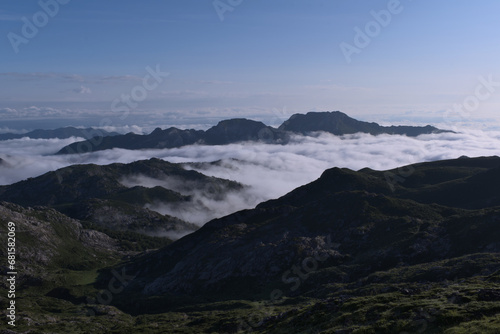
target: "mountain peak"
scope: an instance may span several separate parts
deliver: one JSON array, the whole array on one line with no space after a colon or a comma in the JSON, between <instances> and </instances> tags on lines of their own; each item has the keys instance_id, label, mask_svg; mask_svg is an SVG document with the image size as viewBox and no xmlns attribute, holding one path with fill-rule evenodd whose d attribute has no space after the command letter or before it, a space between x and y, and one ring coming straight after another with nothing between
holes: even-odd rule
<instances>
[{"instance_id":1,"label":"mountain peak","mask_svg":"<svg viewBox=\"0 0 500 334\"><path fill-rule=\"evenodd\" d=\"M223 120L219 122L218 123L216 127L221 126L240 126L249 125L265 127L266 125L263 123L259 121L252 120L244 118L235 118L231 119Z\"/></svg>"},{"instance_id":2,"label":"mountain peak","mask_svg":"<svg viewBox=\"0 0 500 334\"><path fill-rule=\"evenodd\" d=\"M411 136L417 136L421 134L444 132L444 130L440 130L429 125L425 126L393 126L385 127L373 122L368 122L360 121L350 117L346 114L339 111L334 111L330 112L309 112L306 114L294 114L278 128L279 130L299 133L305 135L310 133L319 131L328 132L337 135L353 134L358 132L376 135L385 133L390 134L395 134Z\"/></svg>"},{"instance_id":3,"label":"mountain peak","mask_svg":"<svg viewBox=\"0 0 500 334\"><path fill-rule=\"evenodd\" d=\"M159 127L155 128L151 133L151 135L155 135L160 134L164 131Z\"/></svg>"},{"instance_id":4,"label":"mountain peak","mask_svg":"<svg viewBox=\"0 0 500 334\"><path fill-rule=\"evenodd\" d=\"M220 121L217 125L209 129L205 132L204 141L206 144L213 145L219 145L236 142L245 141L263 141L274 142L278 140L286 140L286 134L261 122L242 118L235 118L237 119L232 119Z\"/></svg>"}]
</instances>

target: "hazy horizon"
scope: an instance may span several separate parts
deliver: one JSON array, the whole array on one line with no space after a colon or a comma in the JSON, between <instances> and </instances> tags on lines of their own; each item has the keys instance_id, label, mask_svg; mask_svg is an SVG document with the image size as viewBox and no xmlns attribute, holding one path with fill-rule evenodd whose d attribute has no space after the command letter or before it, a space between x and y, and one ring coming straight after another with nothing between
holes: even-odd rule
<instances>
[{"instance_id":1,"label":"hazy horizon","mask_svg":"<svg viewBox=\"0 0 500 334\"><path fill-rule=\"evenodd\" d=\"M229 4L222 1L151 1L146 4L129 1L32 0L5 3L0 13L2 60L0 64L0 129L4 132L68 126L110 126L118 128L137 127L149 129L159 126L206 126L222 119L244 117L272 123L296 113L339 110L357 119L388 124L422 125L427 124L499 129L500 75L497 71L498 45L494 41L500 24L496 17L500 4L492 0L473 3L464 0L435 2L427 1L307 1L234 1Z\"/></svg>"},{"instance_id":2,"label":"hazy horizon","mask_svg":"<svg viewBox=\"0 0 500 334\"><path fill-rule=\"evenodd\" d=\"M53 156L59 149L82 138L36 140L28 138L0 142L1 169L0 184L8 184L73 164L127 162L157 157L173 162L207 162L223 160L229 168L215 167L204 171L208 174L236 180L253 187L247 201L229 203L225 212L255 205L260 201L279 196L318 177L325 169L333 167L387 169L419 162L468 156L500 154L500 74L497 69L499 45L492 42L500 25L496 17L500 4L492 0L474 4L464 0L439 2L402 0L349 1L224 1L218 0L205 2L186 0L138 2L126 1L32 0L5 4L0 12L2 58L0 65L0 132L22 133L37 129L51 129L68 126L95 127L121 133L149 133L156 128L206 129L225 119L246 117L276 127L295 113L340 111L355 119L387 125L429 125L458 132L410 137L360 134L337 137L327 134L305 137L296 136L289 145L232 144L221 147L194 145L174 149L133 151L116 149L103 152L65 156Z\"/></svg>"}]
</instances>

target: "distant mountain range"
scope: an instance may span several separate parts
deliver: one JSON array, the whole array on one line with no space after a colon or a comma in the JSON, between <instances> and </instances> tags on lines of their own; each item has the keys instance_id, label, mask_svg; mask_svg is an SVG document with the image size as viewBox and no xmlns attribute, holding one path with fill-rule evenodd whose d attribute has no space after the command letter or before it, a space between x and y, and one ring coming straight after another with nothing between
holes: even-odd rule
<instances>
[{"instance_id":1,"label":"distant mountain range","mask_svg":"<svg viewBox=\"0 0 500 334\"><path fill-rule=\"evenodd\" d=\"M189 129L183 130L172 127L165 130L158 128L148 135L139 135L131 133L124 135L106 137L99 140L89 140L71 144L61 149L57 154L65 154L82 153L117 148L136 150L137 149L151 149L172 148L195 144L210 145L222 145L246 141L252 141L276 144L285 144L289 141L290 135L295 134L307 135L313 132L323 131L338 135L343 135L357 133L367 133L375 135L382 134L394 134L412 136L434 133L447 132L428 125L424 127L402 126L394 126L386 127L373 123L359 121L352 118L342 112L310 112L305 115L301 114L294 114L277 129L266 125L261 122L245 119L233 119L221 121L215 126L206 131Z\"/></svg>"},{"instance_id":2,"label":"distant mountain range","mask_svg":"<svg viewBox=\"0 0 500 334\"><path fill-rule=\"evenodd\" d=\"M14 139L18 139L26 137L34 139L51 139L53 138L64 139L72 137L78 137L87 139L91 139L95 137L115 136L120 134L116 132L108 132L103 130L90 128L85 128L65 127L52 130L45 130L39 129L29 132L22 134L18 134L10 133L0 134L0 141Z\"/></svg>"},{"instance_id":3,"label":"distant mountain range","mask_svg":"<svg viewBox=\"0 0 500 334\"><path fill-rule=\"evenodd\" d=\"M312 132L322 131L338 135L342 135L358 133L368 133L374 135L384 134L399 135L405 135L410 137L433 133L449 132L450 131L441 130L429 125L423 127L419 126L381 126L377 123L360 121L352 118L345 114L337 111L338 112L310 112L306 114L294 114L278 128L279 130L306 135Z\"/></svg>"}]
</instances>

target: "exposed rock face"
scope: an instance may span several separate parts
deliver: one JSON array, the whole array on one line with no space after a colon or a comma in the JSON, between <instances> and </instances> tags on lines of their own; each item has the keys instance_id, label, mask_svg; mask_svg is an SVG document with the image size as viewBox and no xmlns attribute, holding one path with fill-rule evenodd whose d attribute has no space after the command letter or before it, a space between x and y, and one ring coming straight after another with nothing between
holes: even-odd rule
<instances>
[{"instance_id":1,"label":"exposed rock face","mask_svg":"<svg viewBox=\"0 0 500 334\"><path fill-rule=\"evenodd\" d=\"M0 241L3 245L7 245L8 222L15 223L16 246L16 268L20 275L44 279L47 274L47 270L52 268L83 269L99 263L119 253L118 242L103 233L83 228L80 222L63 215L55 210L43 207L25 208L15 204L0 201ZM0 247L0 255L3 259L7 259L7 247Z\"/></svg>"},{"instance_id":2,"label":"exposed rock face","mask_svg":"<svg viewBox=\"0 0 500 334\"><path fill-rule=\"evenodd\" d=\"M497 204L500 157L450 160L419 164L382 172L366 168L359 171L336 168L325 171L319 179L282 197L210 222L199 230L161 249L137 254L116 252L116 241L102 233L83 228L81 223L48 208L25 208L9 203L0 203L0 243L5 243L7 221L16 222L20 295L23 302L17 327L27 331L66 332L71 329L89 332L170 332L177 330L200 333L288 333L318 331L326 333L349 333L361 330L377 333L468 331L472 328L498 333L498 303L500 299L500 208ZM144 190L140 188L133 193L137 203L145 199L137 195ZM2 280L0 290L6 295L6 280ZM5 258L6 249L0 246L0 257ZM95 200L108 206L112 200ZM175 195L159 191L166 196Z\"/></svg>"},{"instance_id":3,"label":"exposed rock face","mask_svg":"<svg viewBox=\"0 0 500 334\"><path fill-rule=\"evenodd\" d=\"M167 215L163 215L145 208L132 205L126 205L109 200L97 199L91 199L80 202L77 202L70 210L66 210L67 214L78 219L93 222L97 225L105 227L109 229L122 231L126 230L152 236L161 236L184 235L190 233L198 228L198 226Z\"/></svg>"},{"instance_id":4,"label":"exposed rock face","mask_svg":"<svg viewBox=\"0 0 500 334\"><path fill-rule=\"evenodd\" d=\"M498 207L490 207L486 200L478 211L463 211L461 198L451 197L442 200L446 205L414 201L431 186L445 195L447 191L459 191L466 196L467 189L481 183L482 178L496 175L500 157L461 159L414 165L415 171L406 181L397 183L393 192L384 174L395 171L379 172L367 169L358 172L336 168L325 171L320 179L297 189L279 199L260 204L256 209L243 211L210 222L196 232L133 264L134 270L141 273L130 288L142 292L144 296L168 294L202 295L218 291L236 290L247 297L275 281L289 287L300 286L295 278L307 274L307 268L336 268L336 277L317 277L317 284L354 281L377 271L388 270L396 266L411 265L454 258L476 253L494 251L500 236L500 212ZM498 189L490 183L490 189L484 189L489 194L499 194ZM445 273L437 275L443 279Z\"/></svg>"}]
</instances>

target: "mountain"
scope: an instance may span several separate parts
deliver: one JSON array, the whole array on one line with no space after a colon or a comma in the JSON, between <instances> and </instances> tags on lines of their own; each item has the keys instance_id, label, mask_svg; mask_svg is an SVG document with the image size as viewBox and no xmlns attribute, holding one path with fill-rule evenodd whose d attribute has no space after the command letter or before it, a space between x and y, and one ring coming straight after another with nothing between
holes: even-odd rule
<instances>
[{"instance_id":1,"label":"mountain","mask_svg":"<svg viewBox=\"0 0 500 334\"><path fill-rule=\"evenodd\" d=\"M39 207L35 208L25 208L12 203L0 202L0 213L1 217L0 232L0 239L3 244L7 245L8 222L15 224L15 231L17 243L16 251L17 255L16 267L18 272L22 274L22 281L34 282L42 280L49 280L53 269L60 270L83 270L98 266L105 266L119 259L119 242L100 232L84 228L80 222L69 218L52 209ZM7 247L1 247L0 252L2 258L7 259ZM0 266L0 268L6 271L7 261Z\"/></svg>"},{"instance_id":2,"label":"mountain","mask_svg":"<svg viewBox=\"0 0 500 334\"><path fill-rule=\"evenodd\" d=\"M328 132L337 135L353 134L358 132L367 133L374 135L385 134L413 136L417 136L422 134L439 133L448 131L438 129L429 125L424 127L416 126L393 126L385 127L373 122L370 123L356 120L341 112L337 111L333 112L310 112L306 114L294 114L277 129L305 135L312 132L321 131Z\"/></svg>"},{"instance_id":3,"label":"mountain","mask_svg":"<svg viewBox=\"0 0 500 334\"><path fill-rule=\"evenodd\" d=\"M0 298L0 305L5 310L14 303L16 327L11 327L7 325L9 311L2 312L2 321L6 321L0 328L0 333L16 333L36 331L58 333L85 333L89 327L90 315L94 315L84 305L102 299L99 291L95 290L92 285L98 275L98 271L134 256L138 252L164 245L166 241L155 238L113 231L109 234L86 227L84 222L72 219L50 208L45 207L25 208L12 203L0 202L0 242L6 246L0 248L0 257L5 260L0 266L0 294L5 297ZM115 272L112 291L116 293L121 281L127 278L127 273ZM116 309L111 306L101 305L95 308L101 315L106 312L117 314ZM106 318L104 323L111 324L114 320ZM66 314L74 320L65 321ZM104 317L100 317L99 321L93 320L91 324L100 322ZM13 331L6 328L17 329Z\"/></svg>"},{"instance_id":4,"label":"mountain","mask_svg":"<svg viewBox=\"0 0 500 334\"><path fill-rule=\"evenodd\" d=\"M415 310L425 307L429 315L427 325L434 333L470 321L488 321L495 314L492 305L500 306L500 209L496 200L500 192L495 181L500 175L500 157L485 157L424 163L388 171L329 169L317 180L301 187L282 197L210 222L195 232L158 251L142 256L126 264L126 269L139 274L113 302L121 309L134 314L214 310L231 304L249 319L253 316L250 304L235 301L248 300L259 304L262 322L252 328L255 332L270 333L293 332L299 328L308 333L321 331L331 333L342 329L371 328L373 332L417 331L419 323L412 322ZM233 315L212 322L212 331L235 333L243 320ZM473 199L475 194L468 195L467 190L482 186L490 201L480 198L471 205L476 209L465 209L467 201L453 193L458 190L466 198ZM420 200L429 188L439 190L443 197ZM394 185L388 175L397 173L402 179ZM110 277L104 273L98 282L106 282ZM443 297L434 302L437 290ZM494 180L486 185L485 179Z\"/></svg>"},{"instance_id":5,"label":"mountain","mask_svg":"<svg viewBox=\"0 0 500 334\"><path fill-rule=\"evenodd\" d=\"M136 150L139 149L153 148L157 149L164 148L171 148L194 144L200 139L200 135L204 132L197 130L182 130L172 127L165 130L158 128L148 135L141 135L130 133L118 136L105 137L98 141L89 140L81 142L73 143L61 149L57 154L65 154L84 153L93 151L97 151L115 148L120 148Z\"/></svg>"},{"instance_id":6,"label":"mountain","mask_svg":"<svg viewBox=\"0 0 500 334\"><path fill-rule=\"evenodd\" d=\"M46 206L51 207L73 218L91 222L96 225L110 229L125 231L132 231L149 235L183 235L197 229L197 226L172 216L160 214L145 207L149 205L160 204L194 208L204 205L191 195L196 193L213 200L223 201L228 192L241 190L243 186L235 182L206 176L195 171L185 169L179 165L153 158L149 160L139 161L128 164L113 164L105 166L93 165L75 165L7 186L0 186L0 200L6 201L25 206ZM173 189L157 186L148 188L134 183L143 183L149 181L155 183L164 183Z\"/></svg>"},{"instance_id":7,"label":"mountain","mask_svg":"<svg viewBox=\"0 0 500 334\"><path fill-rule=\"evenodd\" d=\"M244 141L258 141L270 143L284 143L289 140L287 134L266 125L264 123L245 119L233 119L221 121L215 126L206 131L202 139L202 143L208 145L222 145Z\"/></svg>"},{"instance_id":8,"label":"mountain","mask_svg":"<svg viewBox=\"0 0 500 334\"><path fill-rule=\"evenodd\" d=\"M206 290L214 289L231 277L267 277L292 264L299 253L310 256L325 243L328 235L332 236L332 241L347 248L331 250L331 255L339 259L370 258L364 251L375 254L380 251L379 262L392 261L409 263L417 257L420 262L425 253L433 261L455 248L483 249L500 235L488 235L486 227L493 227L489 222L476 228L484 228L485 239L476 241L482 245L467 245L435 243L428 244L424 252L410 252L412 244L394 247L393 243L416 242L428 242L432 239L444 238L449 225L458 224L455 219L447 221L450 216L483 216L483 212L473 213L464 211L464 203L477 199L472 206L483 210L500 205L497 199L500 193L494 186L485 187L484 178L494 180L500 176L500 157L489 158L463 159L413 165L416 171L392 191L385 175L394 171L379 172L367 169L357 172L347 169L334 168L325 171L319 179L278 199L262 203L254 210L247 210L213 221L154 256L153 262L163 262L162 275L144 286L144 294L156 294L166 292L178 292L191 293L197 289ZM479 200L475 193L467 194L468 189L480 186L492 201ZM441 193L432 200L421 195L429 192L429 187ZM404 228L420 230L423 225L421 240ZM387 243L372 238L381 238L383 233ZM409 240L400 239L405 233ZM462 196L453 196L458 190ZM376 265L372 262L369 267L373 269Z\"/></svg>"},{"instance_id":9,"label":"mountain","mask_svg":"<svg viewBox=\"0 0 500 334\"><path fill-rule=\"evenodd\" d=\"M79 137L87 139L91 139L95 137L99 137L116 136L121 134L114 132L108 132L100 129L86 128L65 127L52 130L48 130L38 129L27 133L21 134L16 134L10 133L0 134L0 141L4 140L17 139L21 138L28 137L32 139L51 139L53 138L64 139L72 137Z\"/></svg>"},{"instance_id":10,"label":"mountain","mask_svg":"<svg viewBox=\"0 0 500 334\"><path fill-rule=\"evenodd\" d=\"M115 148L134 149L153 149L172 148L195 144L217 145L221 145L244 141L256 141L260 140L268 142L272 142L286 139L286 135L275 129L267 126L260 122L243 119L233 119L224 121L206 131L189 129L190 130L182 130L172 127L165 130L158 128L148 135L138 135L131 133L120 136L107 137L96 143L91 141L79 142L71 144L61 149L57 154L69 154L77 152L83 152L96 151Z\"/></svg>"},{"instance_id":11,"label":"mountain","mask_svg":"<svg viewBox=\"0 0 500 334\"><path fill-rule=\"evenodd\" d=\"M320 178L281 197L209 222L196 231L164 247L139 253L121 250L120 239L85 227L85 223L71 219L52 209L44 207L28 208L5 202L0 204L0 240L5 243L7 221L19 223L17 240L21 273L18 301L20 315L16 328L19 332L37 331L41 332L160 333L414 333L498 333L500 329L500 216L498 181L500 177L500 157L465 158L421 163L384 171L377 171L367 168L356 171L344 168L330 168ZM61 182L81 173L96 176L82 193L100 192L116 187L110 174L137 171L151 177L183 171L174 164L164 165L157 158L132 165L117 164L64 171ZM0 295L7 296L7 281L2 279ZM25 193L42 190L42 178L37 188L24 187ZM147 198L134 193L134 198L141 203ZM0 307L7 308L8 299L2 298ZM122 184L132 185L133 176ZM26 200L34 201L34 194ZM194 179L204 176L193 174ZM77 182L77 188L85 185Z\"/></svg>"},{"instance_id":12,"label":"mountain","mask_svg":"<svg viewBox=\"0 0 500 334\"><path fill-rule=\"evenodd\" d=\"M165 130L158 128L148 135L138 135L131 133L125 135L106 137L99 141L91 140L71 144L61 149L57 154L65 154L82 153L115 148L132 149L155 149L181 147L187 145L198 144L203 145L223 145L245 141L262 142L272 144L286 144L292 134L308 135L312 132L325 131L337 135L341 135L361 132L375 135L384 133L414 136L425 134L447 132L428 125L424 127L400 126L383 127L378 124L358 121L338 111L336 112L310 112L305 115L296 114L282 124L278 129L268 126L261 122L245 119L233 119L221 121L215 126L206 131L198 130L181 130L173 127Z\"/></svg>"}]
</instances>

